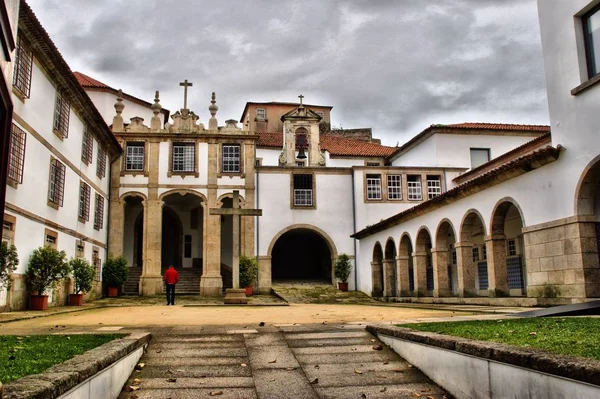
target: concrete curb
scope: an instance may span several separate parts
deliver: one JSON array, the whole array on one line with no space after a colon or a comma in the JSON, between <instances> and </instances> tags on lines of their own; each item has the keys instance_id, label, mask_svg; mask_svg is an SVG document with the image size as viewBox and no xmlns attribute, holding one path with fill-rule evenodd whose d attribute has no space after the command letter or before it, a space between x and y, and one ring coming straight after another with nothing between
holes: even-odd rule
<instances>
[{"instance_id":1,"label":"concrete curb","mask_svg":"<svg viewBox=\"0 0 600 399\"><path fill-rule=\"evenodd\" d=\"M504 363L519 367L595 385L600 387L600 361L597 360L557 354L543 351L497 343L480 341L428 332L415 331L409 328L368 325L366 329L374 335L384 335L460 353L497 362Z\"/></svg>"},{"instance_id":2,"label":"concrete curb","mask_svg":"<svg viewBox=\"0 0 600 399\"><path fill-rule=\"evenodd\" d=\"M114 340L54 366L39 374L27 376L4 385L4 392L3 399L22 399L26 398L37 399L49 399L56 398L76 387L143 346L149 344L151 337L151 333L135 333L123 338Z\"/></svg>"}]
</instances>

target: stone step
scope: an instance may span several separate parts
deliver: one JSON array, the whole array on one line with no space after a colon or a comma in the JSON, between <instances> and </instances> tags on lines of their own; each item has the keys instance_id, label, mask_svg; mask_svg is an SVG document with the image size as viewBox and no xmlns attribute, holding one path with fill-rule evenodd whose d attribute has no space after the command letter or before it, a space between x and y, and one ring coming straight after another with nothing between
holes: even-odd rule
<instances>
[{"instance_id":1,"label":"stone step","mask_svg":"<svg viewBox=\"0 0 600 399\"><path fill-rule=\"evenodd\" d=\"M159 358L167 356L168 357L176 357L180 358L191 357L242 357L247 356L247 350L243 347L233 347L210 348L201 349L191 348L170 349L157 354L155 351L148 351L147 354L148 359Z\"/></svg>"},{"instance_id":2,"label":"stone step","mask_svg":"<svg viewBox=\"0 0 600 399\"><path fill-rule=\"evenodd\" d=\"M147 378L143 380L140 385L141 389L171 389L175 387L178 389L195 388L240 388L254 388L254 383L252 377L208 377L199 379L186 377L178 378L176 382L168 382L167 378Z\"/></svg>"},{"instance_id":3,"label":"stone step","mask_svg":"<svg viewBox=\"0 0 600 399\"><path fill-rule=\"evenodd\" d=\"M205 399L214 396L218 397L220 399L257 399L255 388L238 388L216 389L209 388L191 389L182 389L172 388L170 389L165 389L139 390L134 392L136 399L157 399L174 398L197 399ZM128 393L122 393L119 397L119 399L129 399L133 397ZM223 393L215 394L218 392L222 392Z\"/></svg>"},{"instance_id":4,"label":"stone step","mask_svg":"<svg viewBox=\"0 0 600 399\"><path fill-rule=\"evenodd\" d=\"M248 377L252 375L250 367L244 367L240 365L213 365L199 366L171 367L164 365L158 366L152 365L152 359L146 358L145 360L147 364L140 373L136 373L136 377L141 379L150 378L198 378L203 379L207 377Z\"/></svg>"}]
</instances>

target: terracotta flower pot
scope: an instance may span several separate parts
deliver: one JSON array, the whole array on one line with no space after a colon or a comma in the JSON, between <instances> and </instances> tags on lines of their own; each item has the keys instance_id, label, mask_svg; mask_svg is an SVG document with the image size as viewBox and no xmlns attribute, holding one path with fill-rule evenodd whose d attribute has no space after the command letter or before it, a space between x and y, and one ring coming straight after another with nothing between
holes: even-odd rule
<instances>
[{"instance_id":1,"label":"terracotta flower pot","mask_svg":"<svg viewBox=\"0 0 600 399\"><path fill-rule=\"evenodd\" d=\"M32 295L34 294L30 295L30 309L33 310L46 310L48 305L48 295Z\"/></svg>"},{"instance_id":2,"label":"terracotta flower pot","mask_svg":"<svg viewBox=\"0 0 600 399\"><path fill-rule=\"evenodd\" d=\"M247 296L252 296L253 294L253 287L251 286L247 286L249 287L245 287L246 295Z\"/></svg>"},{"instance_id":3,"label":"terracotta flower pot","mask_svg":"<svg viewBox=\"0 0 600 399\"><path fill-rule=\"evenodd\" d=\"M83 294L69 294L69 306L82 306L83 298Z\"/></svg>"},{"instance_id":4,"label":"terracotta flower pot","mask_svg":"<svg viewBox=\"0 0 600 399\"><path fill-rule=\"evenodd\" d=\"M347 292L348 290L348 283L339 282L338 284L339 290L343 292Z\"/></svg>"},{"instance_id":5,"label":"terracotta flower pot","mask_svg":"<svg viewBox=\"0 0 600 399\"><path fill-rule=\"evenodd\" d=\"M110 287L109 285L108 290L108 297L117 297L118 295L118 288L116 287Z\"/></svg>"}]
</instances>

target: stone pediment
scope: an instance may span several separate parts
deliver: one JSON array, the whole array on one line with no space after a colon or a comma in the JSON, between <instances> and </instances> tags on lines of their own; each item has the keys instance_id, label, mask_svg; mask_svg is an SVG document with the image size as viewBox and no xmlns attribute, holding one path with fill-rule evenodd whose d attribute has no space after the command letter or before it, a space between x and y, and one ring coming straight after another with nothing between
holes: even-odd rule
<instances>
[{"instance_id":1,"label":"stone pediment","mask_svg":"<svg viewBox=\"0 0 600 399\"><path fill-rule=\"evenodd\" d=\"M149 127L143 124L144 119L140 117L132 117L130 121L130 124L128 124L125 130L129 132L146 132L151 131Z\"/></svg>"},{"instance_id":2,"label":"stone pediment","mask_svg":"<svg viewBox=\"0 0 600 399\"><path fill-rule=\"evenodd\" d=\"M165 128L171 133L198 133L205 130L205 126L201 123L197 123L199 117L193 112L186 109L182 109L171 116L173 122L165 124Z\"/></svg>"},{"instance_id":3,"label":"stone pediment","mask_svg":"<svg viewBox=\"0 0 600 399\"><path fill-rule=\"evenodd\" d=\"M281 117L281 121L292 120L296 120L319 121L323 118L310 109L300 104L300 106L288 112Z\"/></svg>"}]
</instances>

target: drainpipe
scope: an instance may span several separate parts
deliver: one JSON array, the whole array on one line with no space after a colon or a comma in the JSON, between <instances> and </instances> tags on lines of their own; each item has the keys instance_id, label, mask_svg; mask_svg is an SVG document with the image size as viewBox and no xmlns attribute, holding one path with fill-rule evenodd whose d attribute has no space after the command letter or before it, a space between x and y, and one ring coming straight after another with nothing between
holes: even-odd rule
<instances>
[{"instance_id":1,"label":"drainpipe","mask_svg":"<svg viewBox=\"0 0 600 399\"><path fill-rule=\"evenodd\" d=\"M260 289L260 275L259 252L259 236L260 238L259 230L260 232L259 225L260 217L255 215L256 225L256 260L259 265L257 276L257 281L256 283L258 292ZM256 145L254 148L254 154L255 170L256 176L255 181L256 209L260 209L259 198L259 173L256 167Z\"/></svg>"},{"instance_id":2,"label":"drainpipe","mask_svg":"<svg viewBox=\"0 0 600 399\"><path fill-rule=\"evenodd\" d=\"M353 224L353 234L357 233L356 232L356 209L355 186L355 180L354 169L353 167L351 175L352 181L351 185L352 189L352 202ZM357 271L358 267L357 262L357 242L356 238L353 238L354 255L355 265L354 267L355 271L354 281L355 285L355 291L359 290L358 289L358 282Z\"/></svg>"}]
</instances>

